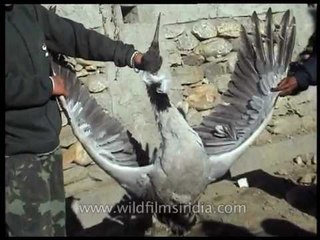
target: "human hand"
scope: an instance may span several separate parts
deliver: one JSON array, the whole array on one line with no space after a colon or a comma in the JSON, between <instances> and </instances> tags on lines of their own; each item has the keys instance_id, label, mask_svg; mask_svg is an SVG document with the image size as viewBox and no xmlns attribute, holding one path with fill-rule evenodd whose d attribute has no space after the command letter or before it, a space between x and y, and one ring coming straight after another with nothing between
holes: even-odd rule
<instances>
[{"instance_id":1,"label":"human hand","mask_svg":"<svg viewBox=\"0 0 320 240\"><path fill-rule=\"evenodd\" d=\"M151 73L154 74L160 70L162 63L162 58L159 53L159 50L158 50L154 48L150 47L148 51L145 53L144 54L140 53L136 54L135 59L134 57L135 67L138 69L146 71Z\"/></svg>"},{"instance_id":2,"label":"human hand","mask_svg":"<svg viewBox=\"0 0 320 240\"><path fill-rule=\"evenodd\" d=\"M159 53L159 50L154 48L151 46L148 51L144 54L143 55L142 60L142 64L144 67L145 71L147 71L153 74L154 74L160 70L162 63L162 58Z\"/></svg>"},{"instance_id":3,"label":"human hand","mask_svg":"<svg viewBox=\"0 0 320 240\"><path fill-rule=\"evenodd\" d=\"M53 85L53 88L52 95L56 96L60 96L61 95L66 96L68 95L67 91L65 87L64 78L63 80L60 76L56 75L57 76L52 76L50 77L52 81Z\"/></svg>"},{"instance_id":4,"label":"human hand","mask_svg":"<svg viewBox=\"0 0 320 240\"><path fill-rule=\"evenodd\" d=\"M294 76L290 76L281 80L279 84L278 84L276 88L272 88L271 91L274 92L280 91L279 96L283 96L292 95L296 94L298 88L298 84L297 80Z\"/></svg>"}]
</instances>

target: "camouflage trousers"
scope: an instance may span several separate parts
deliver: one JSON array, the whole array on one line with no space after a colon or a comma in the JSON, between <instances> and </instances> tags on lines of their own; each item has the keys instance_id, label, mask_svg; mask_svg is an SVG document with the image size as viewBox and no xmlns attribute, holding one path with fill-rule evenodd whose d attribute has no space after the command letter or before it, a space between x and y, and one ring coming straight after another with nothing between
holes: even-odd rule
<instances>
[{"instance_id":1,"label":"camouflage trousers","mask_svg":"<svg viewBox=\"0 0 320 240\"><path fill-rule=\"evenodd\" d=\"M63 180L62 159L61 149L59 148L50 153L40 155L22 154L6 157L5 166L5 197L6 219L7 229L9 236L65 236L65 196Z\"/></svg>"}]
</instances>

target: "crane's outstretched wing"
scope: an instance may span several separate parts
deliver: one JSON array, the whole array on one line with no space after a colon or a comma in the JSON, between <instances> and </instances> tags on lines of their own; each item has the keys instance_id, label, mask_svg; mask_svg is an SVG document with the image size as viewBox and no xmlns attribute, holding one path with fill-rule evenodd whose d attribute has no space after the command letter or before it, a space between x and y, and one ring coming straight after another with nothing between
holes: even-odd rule
<instances>
[{"instance_id":1,"label":"crane's outstretched wing","mask_svg":"<svg viewBox=\"0 0 320 240\"><path fill-rule=\"evenodd\" d=\"M66 89L68 93L67 97L59 97L60 102L70 122L73 132L88 153L98 165L122 185L125 189L134 194L140 196L144 195L149 183L147 173L150 172L153 166L150 161L143 164L140 163L133 145L134 141L126 130L116 118L109 116L90 94L86 86L82 85L74 73L70 70L52 62L52 67L54 75L60 75L64 80Z\"/></svg>"},{"instance_id":2,"label":"crane's outstretched wing","mask_svg":"<svg viewBox=\"0 0 320 240\"><path fill-rule=\"evenodd\" d=\"M75 74L71 71L59 65L52 62L52 68L55 75L59 75L64 79L68 96L66 97L60 96L59 99L62 106L68 117L74 133L85 149L95 162L118 182L123 187L132 194L138 197L144 197L150 193L151 186L149 176L154 169L154 162L158 156L156 150L150 159L148 153L142 150L141 146L121 124L116 118L109 116L89 93L87 87L81 85ZM158 41L160 18L159 14L157 25L152 43L150 49L159 53L159 45Z\"/></svg>"},{"instance_id":3,"label":"crane's outstretched wing","mask_svg":"<svg viewBox=\"0 0 320 240\"><path fill-rule=\"evenodd\" d=\"M277 98L278 94L270 91L286 74L291 58L294 46L296 29L295 24L295 17L290 22L290 15L289 10L284 14L277 33L273 23L271 8L267 13L264 34L261 33L260 21L255 11L252 16L252 20L254 28L253 36L249 36L243 26L241 33L241 47L238 53L238 60L230 82L229 81L228 90L223 94L222 99L228 104L221 104L217 106L211 114L204 118L200 125L194 128L201 138L209 156L228 152L236 148L249 138L259 127L272 110Z\"/></svg>"}]
</instances>

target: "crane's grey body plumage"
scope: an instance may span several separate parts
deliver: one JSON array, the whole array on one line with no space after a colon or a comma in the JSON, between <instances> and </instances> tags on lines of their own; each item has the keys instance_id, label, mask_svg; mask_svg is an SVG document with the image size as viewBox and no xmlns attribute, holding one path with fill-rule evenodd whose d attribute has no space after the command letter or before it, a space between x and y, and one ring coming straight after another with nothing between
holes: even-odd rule
<instances>
[{"instance_id":1,"label":"crane's grey body plumage","mask_svg":"<svg viewBox=\"0 0 320 240\"><path fill-rule=\"evenodd\" d=\"M292 54L295 37L295 19L290 20L289 10L284 14L277 37L274 36L275 32L272 20L272 13L269 8L264 39L261 34L261 28L257 14L253 13L252 18L254 33L250 39L243 26L241 33L241 45L236 66L227 90L222 97L225 103L218 105L210 115L204 118L201 124L195 128L191 128L183 116L171 102L167 94L159 90L162 83L160 77L144 72L144 78L147 90L155 115L162 141L158 154L144 164L140 164L127 132L118 120L108 115L90 95L86 87L81 85L74 74L53 63L53 71L66 79L67 89L69 93L68 97L60 97L60 101L69 118L74 133L95 162L110 175L131 194L137 197L158 202L162 204L175 205L194 204L198 199L208 184L222 177L239 157L264 129L271 117L277 94L270 91L285 76ZM155 49L159 48L159 16L155 34L151 46ZM274 50L276 38L278 50Z\"/></svg>"}]
</instances>

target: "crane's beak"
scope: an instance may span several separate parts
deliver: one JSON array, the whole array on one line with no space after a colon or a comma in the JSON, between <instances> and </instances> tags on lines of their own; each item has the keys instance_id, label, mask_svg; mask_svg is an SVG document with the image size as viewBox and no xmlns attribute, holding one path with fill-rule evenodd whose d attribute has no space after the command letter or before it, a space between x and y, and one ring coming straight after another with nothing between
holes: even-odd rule
<instances>
[{"instance_id":1,"label":"crane's beak","mask_svg":"<svg viewBox=\"0 0 320 240\"><path fill-rule=\"evenodd\" d=\"M159 13L156 27L153 40L152 40L150 48L151 48L157 51L158 53L159 51L159 35L160 23L161 13Z\"/></svg>"}]
</instances>

